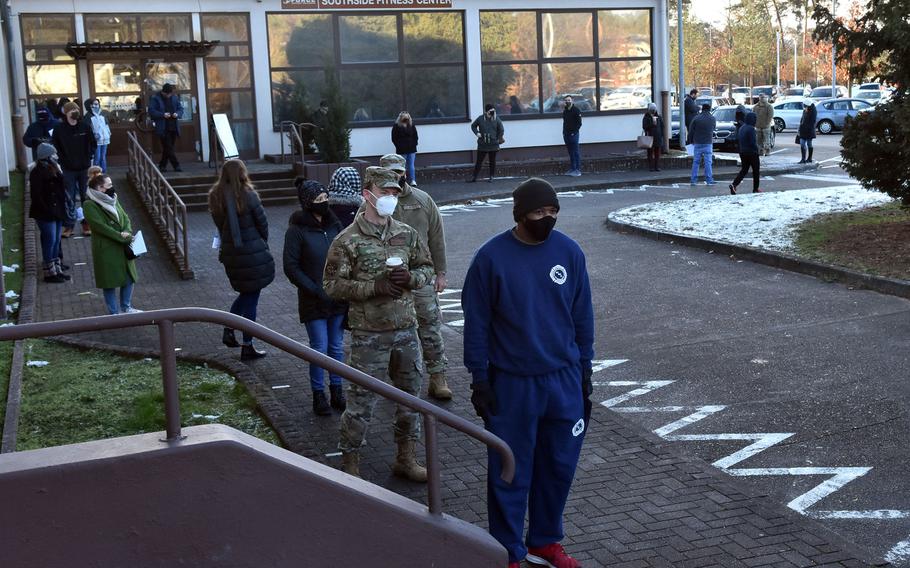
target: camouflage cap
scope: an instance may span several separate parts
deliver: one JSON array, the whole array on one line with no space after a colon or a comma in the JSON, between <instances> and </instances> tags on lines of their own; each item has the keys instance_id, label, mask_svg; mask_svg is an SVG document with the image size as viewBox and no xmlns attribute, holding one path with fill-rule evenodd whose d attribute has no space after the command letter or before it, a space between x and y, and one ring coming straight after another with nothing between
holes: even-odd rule
<instances>
[{"instance_id":1,"label":"camouflage cap","mask_svg":"<svg viewBox=\"0 0 910 568\"><path fill-rule=\"evenodd\" d=\"M365 169L364 182L365 186L374 185L379 188L391 188L400 189L398 180L399 176L391 170L383 167L378 167L372 166Z\"/></svg>"},{"instance_id":2,"label":"camouflage cap","mask_svg":"<svg viewBox=\"0 0 910 568\"><path fill-rule=\"evenodd\" d=\"M397 172L404 172L406 169L405 160L401 155L395 154L386 154L380 158L380 166Z\"/></svg>"}]
</instances>

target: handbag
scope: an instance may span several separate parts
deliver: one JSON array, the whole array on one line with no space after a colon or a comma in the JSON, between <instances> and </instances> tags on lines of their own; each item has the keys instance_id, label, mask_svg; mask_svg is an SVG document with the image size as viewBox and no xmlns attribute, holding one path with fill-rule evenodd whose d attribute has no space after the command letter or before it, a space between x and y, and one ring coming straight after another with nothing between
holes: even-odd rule
<instances>
[{"instance_id":1,"label":"handbag","mask_svg":"<svg viewBox=\"0 0 910 568\"><path fill-rule=\"evenodd\" d=\"M795 143L796 145L800 145L801 143L800 138L801 137L797 134L795 138Z\"/></svg>"},{"instance_id":2,"label":"handbag","mask_svg":"<svg viewBox=\"0 0 910 568\"><path fill-rule=\"evenodd\" d=\"M643 134L637 137L637 147L641 149L648 149L652 148L653 144L653 137L648 135Z\"/></svg>"}]
</instances>

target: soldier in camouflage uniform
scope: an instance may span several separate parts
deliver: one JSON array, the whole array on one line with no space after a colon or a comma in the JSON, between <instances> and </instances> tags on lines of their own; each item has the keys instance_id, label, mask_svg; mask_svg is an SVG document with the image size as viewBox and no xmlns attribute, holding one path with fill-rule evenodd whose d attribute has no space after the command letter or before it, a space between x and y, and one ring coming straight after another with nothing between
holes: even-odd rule
<instances>
[{"instance_id":1,"label":"soldier in camouflage uniform","mask_svg":"<svg viewBox=\"0 0 910 568\"><path fill-rule=\"evenodd\" d=\"M351 329L351 366L381 380L388 376L394 386L418 397L421 385L421 352L416 328L417 322L412 291L426 286L434 274L429 252L414 229L391 218L400 191L397 174L385 168L369 167L365 172L363 195L367 206L334 240L328 252L323 281L326 293L335 300L349 302L348 322ZM376 394L349 382L346 409L341 418L340 448L343 456L342 471L359 477L359 455L376 401ZM399 405L396 411L394 427L398 451L393 474L415 481L426 482L426 469L416 461L415 444L419 431L419 413ZM403 265L394 269L387 268L386 260L394 257L401 258Z\"/></svg>"},{"instance_id":2,"label":"soldier in camouflage uniform","mask_svg":"<svg viewBox=\"0 0 910 568\"><path fill-rule=\"evenodd\" d=\"M431 397L441 400L452 399L452 392L447 384L445 373L447 362L444 343L441 331L442 319L437 294L446 289L446 252L444 232L441 218L437 205L427 193L405 183L406 169L404 158L397 154L387 154L380 159L380 166L396 172L402 189L393 218L414 228L429 249L435 271L435 282L431 281L421 288L413 290L418 323L418 330L426 372L430 375L428 393Z\"/></svg>"}]
</instances>

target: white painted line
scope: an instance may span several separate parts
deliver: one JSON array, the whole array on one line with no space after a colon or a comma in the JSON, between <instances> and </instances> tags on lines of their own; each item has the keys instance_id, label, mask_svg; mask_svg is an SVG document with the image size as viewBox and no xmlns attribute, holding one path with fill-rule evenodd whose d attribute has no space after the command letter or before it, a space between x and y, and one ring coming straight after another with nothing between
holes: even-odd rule
<instances>
[{"instance_id":1,"label":"white painted line","mask_svg":"<svg viewBox=\"0 0 910 568\"><path fill-rule=\"evenodd\" d=\"M837 164L834 165L831 165L823 166L819 169L825 169L838 168L841 166Z\"/></svg>"},{"instance_id":2,"label":"white painted line","mask_svg":"<svg viewBox=\"0 0 910 568\"><path fill-rule=\"evenodd\" d=\"M87 264L86 262L78 262L73 264L75 265L73 266L83 266Z\"/></svg>"},{"instance_id":3,"label":"white painted line","mask_svg":"<svg viewBox=\"0 0 910 568\"><path fill-rule=\"evenodd\" d=\"M624 394L601 402L601 405L608 408L621 404L629 399L649 393L657 389L673 383L675 381L660 380L656 381L648 381L637 383L643 385L641 388L635 389Z\"/></svg>"},{"instance_id":4,"label":"white painted line","mask_svg":"<svg viewBox=\"0 0 910 568\"><path fill-rule=\"evenodd\" d=\"M440 311L444 313L463 313L463 310L452 307L453 308L445 307L440 307Z\"/></svg>"},{"instance_id":5,"label":"white painted line","mask_svg":"<svg viewBox=\"0 0 910 568\"><path fill-rule=\"evenodd\" d=\"M790 179L795 179L815 181L834 181L842 183L855 185L857 184L856 180L846 176L840 176L821 174L816 175L794 174L787 174L782 177Z\"/></svg>"},{"instance_id":6,"label":"white painted line","mask_svg":"<svg viewBox=\"0 0 910 568\"><path fill-rule=\"evenodd\" d=\"M270 387L274 390L285 389L290 388L290 385L277 385Z\"/></svg>"},{"instance_id":7,"label":"white painted line","mask_svg":"<svg viewBox=\"0 0 910 568\"><path fill-rule=\"evenodd\" d=\"M716 413L723 411L727 407L723 405L708 405L698 407L698 410L680 419L654 430L654 433L661 437L665 437L675 431L686 427L694 423L702 420Z\"/></svg>"},{"instance_id":8,"label":"white painted line","mask_svg":"<svg viewBox=\"0 0 910 568\"><path fill-rule=\"evenodd\" d=\"M754 443L730 455L713 462L714 466L724 470L749 458L769 448L794 435L793 433L735 433L733 434L674 435L663 436L666 439L672 441L714 441L737 440L754 440Z\"/></svg>"},{"instance_id":9,"label":"white painted line","mask_svg":"<svg viewBox=\"0 0 910 568\"><path fill-rule=\"evenodd\" d=\"M449 288L440 293L439 292L439 296L443 296L453 294L459 294L463 290L459 289L455 289Z\"/></svg>"},{"instance_id":10,"label":"white painted line","mask_svg":"<svg viewBox=\"0 0 910 568\"><path fill-rule=\"evenodd\" d=\"M790 149L788 148L783 148L785 149L775 150L770 152L770 155L774 155L779 153L788 151Z\"/></svg>"},{"instance_id":11,"label":"white painted line","mask_svg":"<svg viewBox=\"0 0 910 568\"><path fill-rule=\"evenodd\" d=\"M610 381L606 382L595 382L592 384L599 386L633 386L638 385L643 383L637 381Z\"/></svg>"},{"instance_id":12,"label":"white painted line","mask_svg":"<svg viewBox=\"0 0 910 568\"><path fill-rule=\"evenodd\" d=\"M884 559L888 562L895 564L903 561L910 560L910 538L907 539L898 543L885 555Z\"/></svg>"},{"instance_id":13,"label":"white painted line","mask_svg":"<svg viewBox=\"0 0 910 568\"><path fill-rule=\"evenodd\" d=\"M464 325L464 321L465 320L461 319L460 320L456 320L451 322L446 322L446 326L447 325L454 327L463 327Z\"/></svg>"},{"instance_id":14,"label":"white painted line","mask_svg":"<svg viewBox=\"0 0 910 568\"><path fill-rule=\"evenodd\" d=\"M835 160L839 160L842 158L839 156L835 156L837 157L834 157L819 161L818 163L825 163L830 162Z\"/></svg>"},{"instance_id":15,"label":"white painted line","mask_svg":"<svg viewBox=\"0 0 910 568\"><path fill-rule=\"evenodd\" d=\"M329 453L325 454L325 457L337 457L342 455L342 452L332 452L334 453Z\"/></svg>"},{"instance_id":16,"label":"white painted line","mask_svg":"<svg viewBox=\"0 0 910 568\"><path fill-rule=\"evenodd\" d=\"M592 360L592 369L593 373L596 373L617 365L619 365L628 361L627 359L610 359L606 360Z\"/></svg>"},{"instance_id":17,"label":"white painted line","mask_svg":"<svg viewBox=\"0 0 910 568\"><path fill-rule=\"evenodd\" d=\"M910 511L894 510L882 510L856 511L847 510L843 511L816 511L808 513L809 516L816 519L841 519L864 520L872 519L875 520L882 520L903 519L910 518Z\"/></svg>"},{"instance_id":18,"label":"white painted line","mask_svg":"<svg viewBox=\"0 0 910 568\"><path fill-rule=\"evenodd\" d=\"M790 475L796 476L819 475L830 475L833 476L807 492L788 503L788 507L802 514L811 506L840 489L848 483L868 473L873 468L869 467L799 467L795 468L766 468L744 469L726 469L729 474L736 476L767 476Z\"/></svg>"},{"instance_id":19,"label":"white painted line","mask_svg":"<svg viewBox=\"0 0 910 568\"><path fill-rule=\"evenodd\" d=\"M616 412L623 413L639 413L662 412L679 412L695 410L698 407L678 406L666 406L664 407L617 407L612 409Z\"/></svg>"}]
</instances>

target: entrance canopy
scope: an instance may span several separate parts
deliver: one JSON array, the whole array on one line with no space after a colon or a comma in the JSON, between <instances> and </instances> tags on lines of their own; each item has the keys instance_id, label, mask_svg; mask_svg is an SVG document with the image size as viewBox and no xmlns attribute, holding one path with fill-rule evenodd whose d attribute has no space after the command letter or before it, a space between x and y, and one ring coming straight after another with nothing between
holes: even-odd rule
<instances>
[{"instance_id":1,"label":"entrance canopy","mask_svg":"<svg viewBox=\"0 0 910 568\"><path fill-rule=\"evenodd\" d=\"M131 56L141 55L146 56L163 56L186 55L196 57L204 57L210 54L220 41L214 40L212 41L162 41L140 42L118 42L68 43L65 48L66 53L77 59L85 59L91 56L114 56L118 55Z\"/></svg>"}]
</instances>

